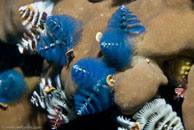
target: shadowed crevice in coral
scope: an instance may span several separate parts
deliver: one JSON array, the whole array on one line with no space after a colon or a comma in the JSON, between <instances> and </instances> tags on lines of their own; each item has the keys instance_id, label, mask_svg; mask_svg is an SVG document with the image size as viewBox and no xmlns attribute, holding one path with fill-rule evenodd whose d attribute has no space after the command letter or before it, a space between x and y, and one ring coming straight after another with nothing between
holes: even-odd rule
<instances>
[{"instance_id":1,"label":"shadowed crevice in coral","mask_svg":"<svg viewBox=\"0 0 194 130\"><path fill-rule=\"evenodd\" d=\"M182 107L183 99L181 98L178 100L174 100L174 86L166 85L168 86L160 86L159 88L159 92L162 98L164 98L168 104L172 105L173 110L177 112L177 114L181 119L182 121Z\"/></svg>"},{"instance_id":2,"label":"shadowed crevice in coral","mask_svg":"<svg viewBox=\"0 0 194 130\"><path fill-rule=\"evenodd\" d=\"M56 4L62 0L49 0L52 2L55 4ZM43 1L48 1L46 0L45 0Z\"/></svg>"},{"instance_id":3,"label":"shadowed crevice in coral","mask_svg":"<svg viewBox=\"0 0 194 130\"><path fill-rule=\"evenodd\" d=\"M165 98L167 102L167 103L171 104L174 111L176 111L178 116L181 117L181 121L182 119L182 105L184 98L181 97L175 98L177 96L175 92L175 89L178 88L184 88L180 85L188 85L183 83L185 83L183 79L183 77L185 77L184 79L187 80L187 77L186 72L190 70L189 69L187 70L182 68L186 68L190 66L188 65L192 65L192 61L189 57L183 56L179 56L172 59L168 60L163 63L164 72L168 79L168 85L166 86L161 86L159 89L159 90L161 97ZM181 73L184 69L184 74L181 74ZM186 63L187 61L187 65ZM191 64L188 64L189 63Z\"/></svg>"},{"instance_id":4,"label":"shadowed crevice in coral","mask_svg":"<svg viewBox=\"0 0 194 130\"><path fill-rule=\"evenodd\" d=\"M0 43L0 72L2 72L7 69L10 69L14 67L19 65L20 58L19 57L19 53L18 53L16 48L14 46L16 45L9 45L5 43Z\"/></svg>"},{"instance_id":5,"label":"shadowed crevice in coral","mask_svg":"<svg viewBox=\"0 0 194 130\"><path fill-rule=\"evenodd\" d=\"M193 4L192 5L193 11L194 9L194 0L191 0Z\"/></svg>"},{"instance_id":6,"label":"shadowed crevice in coral","mask_svg":"<svg viewBox=\"0 0 194 130\"><path fill-rule=\"evenodd\" d=\"M96 56L98 57L102 57L103 55L102 51L99 51L98 55Z\"/></svg>"},{"instance_id":7,"label":"shadowed crevice in coral","mask_svg":"<svg viewBox=\"0 0 194 130\"><path fill-rule=\"evenodd\" d=\"M114 120L113 113L115 113L115 112L114 108L111 108L107 110L97 114L87 116L79 117L76 119L71 121L67 124L65 124L57 129L60 130L91 130L117 130L118 124ZM50 130L49 128L48 130Z\"/></svg>"},{"instance_id":8,"label":"shadowed crevice in coral","mask_svg":"<svg viewBox=\"0 0 194 130\"><path fill-rule=\"evenodd\" d=\"M31 76L35 75L40 76L42 72L43 58L42 58L38 55L24 55L19 58L21 58L20 67L21 67L25 74L25 76Z\"/></svg>"},{"instance_id":9,"label":"shadowed crevice in coral","mask_svg":"<svg viewBox=\"0 0 194 130\"><path fill-rule=\"evenodd\" d=\"M46 116L47 112L39 107L36 107L32 105L34 104L29 105L31 106L31 111L30 112L32 113L30 113L28 118L29 122L29 123L31 126L36 125L34 126L41 127L39 126L38 125L38 121L39 123L38 119L38 115L42 115L40 116L41 120L45 120L47 117ZM40 128L46 130L50 130L50 125L48 122L44 124L43 128ZM32 95L28 96L30 100L31 96Z\"/></svg>"},{"instance_id":10,"label":"shadowed crevice in coral","mask_svg":"<svg viewBox=\"0 0 194 130\"><path fill-rule=\"evenodd\" d=\"M87 0L92 3L97 3L105 0Z\"/></svg>"},{"instance_id":11,"label":"shadowed crevice in coral","mask_svg":"<svg viewBox=\"0 0 194 130\"><path fill-rule=\"evenodd\" d=\"M124 4L128 4L137 0L112 0L112 4L113 8L115 6L123 5Z\"/></svg>"},{"instance_id":12,"label":"shadowed crevice in coral","mask_svg":"<svg viewBox=\"0 0 194 130\"><path fill-rule=\"evenodd\" d=\"M40 75L42 70L42 66L43 60L40 56L36 55L22 55L20 54L16 45L4 43L0 42L0 72L2 72L8 69L11 69L15 67L21 67L24 72L26 76L35 75Z\"/></svg>"}]
</instances>

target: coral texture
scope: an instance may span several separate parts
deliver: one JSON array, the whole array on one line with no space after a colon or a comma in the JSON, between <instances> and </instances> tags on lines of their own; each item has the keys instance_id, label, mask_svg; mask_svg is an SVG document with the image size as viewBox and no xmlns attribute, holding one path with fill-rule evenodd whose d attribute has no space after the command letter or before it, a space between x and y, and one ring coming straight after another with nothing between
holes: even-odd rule
<instances>
[{"instance_id":1,"label":"coral texture","mask_svg":"<svg viewBox=\"0 0 194 130\"><path fill-rule=\"evenodd\" d=\"M146 102L152 99L156 94L160 85L165 84L167 83L167 79L162 73L158 66L152 62L148 63L146 62L145 58L138 58L135 60L137 60L133 67L125 71L120 73L115 76L116 83L115 84L115 94L114 98L115 102L123 113L128 114L132 114L138 109L143 106Z\"/></svg>"},{"instance_id":2,"label":"coral texture","mask_svg":"<svg viewBox=\"0 0 194 130\"><path fill-rule=\"evenodd\" d=\"M193 53L194 47L194 36L193 38L194 30L193 25L194 21L193 4L193 0L137 0L125 5L130 8L146 28L146 33L142 36L137 37L137 44L135 52L135 55L142 56L143 58L132 65L132 67L123 72L116 74L117 82L115 89L115 102L122 113L128 114L133 113L148 101L155 96L159 86L162 84L167 84L167 80L162 71L162 65L165 61L177 56L182 55L190 57L192 60L194 57ZM67 99L73 102L73 97L77 88L73 82L71 76L71 67L80 59L88 57L100 57L100 47L95 38L96 32L103 32L106 28L108 20L118 8L118 3L116 4L111 0L105 0L98 3L91 3L86 0L79 1L75 0L62 0L55 4L53 10L53 14L67 14L79 19L84 22L84 28L79 45L74 48L74 53L75 57L70 64L68 70L65 66L62 71L62 83L65 87L65 91L67 94ZM13 1L9 0L0 0L0 16L2 19L0 22L0 39L3 41L10 41L15 44L17 43L19 37L18 36L24 29L19 18L19 14L17 11L19 7L32 2L32 0L28 1L17 0ZM188 88L185 93L185 99L183 103L183 118L186 129L193 130L194 126L192 125L193 113L193 84L192 86L193 72L192 68L188 78ZM17 119L17 115L8 115L8 111L14 112L19 110L17 105L12 108L14 109L9 108L5 113L1 114L4 118L7 114L11 119ZM27 122L27 118L23 118L21 120L17 120L15 124L22 124ZM29 110L30 106L28 102L27 105L20 107ZM10 118L5 118L0 120L6 124ZM28 111L25 113L21 113L21 117L26 117L25 114L29 115ZM145 61L146 57L150 59L150 63Z\"/></svg>"},{"instance_id":3,"label":"coral texture","mask_svg":"<svg viewBox=\"0 0 194 130\"><path fill-rule=\"evenodd\" d=\"M194 95L194 81L193 83L194 79L193 81L194 77L194 65L193 67L192 65L191 70L189 74L188 81L188 87L184 95L185 97L182 107L183 113L183 119L186 130L192 130L194 127L194 125L191 120L193 120L194 119L194 115L192 114L194 111L194 106L193 102L194 98L193 93Z\"/></svg>"}]
</instances>

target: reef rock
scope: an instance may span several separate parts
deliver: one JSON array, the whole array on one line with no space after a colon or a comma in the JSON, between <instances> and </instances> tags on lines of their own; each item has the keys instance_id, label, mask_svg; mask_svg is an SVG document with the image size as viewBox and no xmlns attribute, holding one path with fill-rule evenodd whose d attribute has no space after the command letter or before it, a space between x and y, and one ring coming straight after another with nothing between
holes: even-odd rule
<instances>
[{"instance_id":1,"label":"reef rock","mask_svg":"<svg viewBox=\"0 0 194 130\"><path fill-rule=\"evenodd\" d=\"M154 1L152 0L148 0L144 1L140 0L131 4L138 4L140 8L136 9L133 10L138 10L136 14L140 17L141 17L142 24L146 26L146 32L144 36L142 41L138 43L137 50L140 56L141 55L148 57L160 58L164 57L168 60L171 56L175 56L180 54L181 53L185 53L183 54L188 55L188 50L190 50L194 49L194 40L193 36L194 32L194 29L192 28L194 20L193 8L193 4L191 0L183 0L185 1L177 0L158 0ZM192 55L191 51L189 54ZM143 8L146 7L148 8Z\"/></svg>"},{"instance_id":2,"label":"reef rock","mask_svg":"<svg viewBox=\"0 0 194 130\"><path fill-rule=\"evenodd\" d=\"M118 0L105 0L98 3L91 3L87 0L77 1L79 0L60 0L55 6L53 10L53 14L67 14L79 19L79 20L83 21L84 28L80 42L74 49L75 57L68 68L64 66L61 77L66 93L68 93L67 98L72 99L77 88L71 78L71 69L73 64L82 58L91 57L98 57L100 53L99 43L95 39L96 32L102 32L106 29L107 21L111 16L119 7L123 3L129 7L139 19L146 28L146 33L142 36L138 38L138 42L136 48L136 55L151 58L150 63L146 62L145 58L141 58L131 66L134 66L123 72L116 74L115 98L115 102L122 112L126 114L131 114L156 95L158 87L163 84L167 84L167 80L160 69L160 67L165 60L181 55L187 56L194 59L193 49L194 51L194 30L193 26L194 20L193 5L193 0L130 0L122 2L113 3ZM3 41L9 41L10 38L15 38L14 42L21 38L16 36L24 30L19 19L19 14L17 11L20 6L33 2L35 0L31 0L26 2L19 0L14 1L9 0L2 0L0 3L0 16L2 19L0 22L0 39ZM193 96L192 80L194 77L192 68L189 78L188 88L185 94L186 96L183 105L183 117L186 128L189 130L193 130L192 119L194 118L192 114L194 106L192 102ZM4 118L2 122L6 122L11 117L16 120L18 118L11 116L22 108L29 111L30 104L24 106L22 102L18 104L12 109L10 108L6 111L1 112L2 117L7 117L7 119ZM21 119L25 122L30 114L26 112L26 115ZM6 112L13 112L10 115Z\"/></svg>"},{"instance_id":3,"label":"reef rock","mask_svg":"<svg viewBox=\"0 0 194 130\"><path fill-rule=\"evenodd\" d=\"M1 41L7 42L8 43L15 44L21 40L22 32L24 32L24 28L21 23L20 18L19 12L18 11L19 7L33 2L38 0L27 0L29 1L17 0L13 1L9 0L1 0L0 3L0 18L1 16L0 25L1 25L0 30L0 37Z\"/></svg>"},{"instance_id":4,"label":"reef rock","mask_svg":"<svg viewBox=\"0 0 194 130\"><path fill-rule=\"evenodd\" d=\"M148 62L147 63L145 58L138 58L140 59L135 59L137 60L133 67L125 71L120 73L115 76L116 83L115 88L115 93L114 100L116 104L124 114L132 114L138 109L144 105L148 101L152 99L156 94L159 86L163 84L167 84L167 78L165 77L160 69L153 61Z\"/></svg>"},{"instance_id":5,"label":"reef rock","mask_svg":"<svg viewBox=\"0 0 194 130\"><path fill-rule=\"evenodd\" d=\"M188 78L188 87L184 95L185 96L184 101L182 107L182 109L183 119L186 130L193 130L194 128L193 120L194 118L194 102L193 104L194 98L194 79L193 81L194 77L194 64L191 68Z\"/></svg>"}]
</instances>

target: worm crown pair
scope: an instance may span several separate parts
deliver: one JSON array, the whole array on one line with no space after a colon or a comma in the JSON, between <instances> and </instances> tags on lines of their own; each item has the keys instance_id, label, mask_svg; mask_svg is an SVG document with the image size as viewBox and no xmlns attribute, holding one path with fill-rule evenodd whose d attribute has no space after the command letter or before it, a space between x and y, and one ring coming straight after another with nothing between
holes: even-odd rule
<instances>
[{"instance_id":1,"label":"worm crown pair","mask_svg":"<svg viewBox=\"0 0 194 130\"><path fill-rule=\"evenodd\" d=\"M127 7L123 5L114 13L108 22L107 28L100 40L100 47L106 61L100 59L94 58L90 58L82 59L73 65L72 70L72 78L75 83L78 87L74 97L75 103L75 110L77 115L81 115L94 114L102 111L107 109L112 106L113 102L113 93L111 87L113 87L115 81L113 78L116 70L120 70L124 69L130 65L132 54L133 56L133 46L134 42L132 39L141 34L145 32L144 26L140 25L140 22L135 15L132 15L132 13ZM52 61L58 64L65 65L68 61L74 57L73 50L79 40L80 36L82 32L82 22L70 16L66 15L50 15L53 7L53 3L46 1L44 2L37 2L20 8L20 15L22 20L22 24L26 27L27 31L28 32L24 34L24 38L21 44L18 45L20 52L31 51L31 53L37 53L49 61ZM53 102L48 96L43 100L35 91L32 98L33 103L37 105L38 101L44 109L47 104L47 111L53 114L48 117L51 119L56 118L60 120L59 115L65 118L66 117L60 114L53 109ZM44 84L44 88L41 84L41 92L40 94L45 96L50 95L54 98L57 93L56 89L48 85ZM36 98L37 96L38 100L35 100Z\"/></svg>"},{"instance_id":2,"label":"worm crown pair","mask_svg":"<svg viewBox=\"0 0 194 130\"><path fill-rule=\"evenodd\" d=\"M82 32L82 22L70 16L66 15L51 15L52 10L53 6L53 3L49 1L44 1L46 2L36 2L29 5L23 6L19 9L20 16L23 24L27 30L27 31L28 32L24 33L24 37L22 40L21 44L18 44L18 48L21 53L25 53L25 52L33 54L33 53L37 53L41 55L41 56L49 61L50 61L54 62L63 66L64 65L70 62L74 56L73 53L73 49L76 44L77 44L79 39Z\"/></svg>"},{"instance_id":3,"label":"worm crown pair","mask_svg":"<svg viewBox=\"0 0 194 130\"><path fill-rule=\"evenodd\" d=\"M113 94L112 93L109 86L113 86L114 82L112 78L112 75L114 75L115 71L114 69L109 67L105 62L100 59L94 58L86 58L88 59L83 59L74 64L72 68L72 78L75 83L78 87L78 88L74 97L76 113L79 115L85 115L97 113L107 109L112 105Z\"/></svg>"},{"instance_id":4,"label":"worm crown pair","mask_svg":"<svg viewBox=\"0 0 194 130\"><path fill-rule=\"evenodd\" d=\"M112 105L113 99L113 94L110 90L110 86L114 86L114 80L112 77L116 70L120 70L124 69L129 66L133 52L132 44L134 44L131 39L145 32L144 26L140 25L140 22L135 15L131 15L132 12L125 6L123 4L112 16L108 22L107 28L100 40L100 47L106 61L99 59L94 58L82 59L75 63L72 69L72 78L75 83L78 87L74 97L75 103L76 113L79 115L84 115L97 113L107 109Z\"/></svg>"},{"instance_id":5,"label":"worm crown pair","mask_svg":"<svg viewBox=\"0 0 194 130\"><path fill-rule=\"evenodd\" d=\"M120 70L124 69L129 66L130 62L131 62L131 58L133 54L133 47L134 43L133 38L145 32L145 27L141 25L140 26L140 21L138 20L136 15L132 15L132 12L126 6L122 5L112 16L109 20L108 23L107 28L102 37L100 41L100 47L103 54L106 60L110 65L114 67L118 70Z\"/></svg>"}]
</instances>

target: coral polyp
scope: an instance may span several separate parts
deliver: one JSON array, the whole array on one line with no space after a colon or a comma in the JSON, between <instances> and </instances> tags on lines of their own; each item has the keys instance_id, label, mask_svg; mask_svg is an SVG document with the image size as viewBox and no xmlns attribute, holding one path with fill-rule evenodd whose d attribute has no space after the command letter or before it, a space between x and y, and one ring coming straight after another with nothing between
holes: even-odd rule
<instances>
[{"instance_id":1,"label":"coral polyp","mask_svg":"<svg viewBox=\"0 0 194 130\"><path fill-rule=\"evenodd\" d=\"M28 86L23 77L20 73L14 70L9 70L2 72L0 75L0 105L4 107L7 107L7 105L13 102L20 100L24 95L27 91L28 90Z\"/></svg>"},{"instance_id":2,"label":"coral polyp","mask_svg":"<svg viewBox=\"0 0 194 130\"><path fill-rule=\"evenodd\" d=\"M102 37L100 41L100 44L101 50L105 58L111 65L120 70L125 68L128 67L131 61L131 58L133 54L133 48L134 42L133 38L134 38L140 34L144 33L145 31L145 27L141 25L140 26L140 21L138 20L136 15L131 15L132 12L125 6L123 4L112 16L109 20L108 23L107 28Z\"/></svg>"},{"instance_id":3,"label":"coral polyp","mask_svg":"<svg viewBox=\"0 0 194 130\"><path fill-rule=\"evenodd\" d=\"M114 69L109 67L108 67L106 63L100 59L92 58L86 58L88 59L83 59L74 64L72 68L72 78L75 83L79 88L78 88L74 97L76 113L81 116L91 114L97 113L107 109L112 105L113 99L113 94L111 91L110 86L114 86L114 81L112 77L113 74L114 76Z\"/></svg>"}]
</instances>

